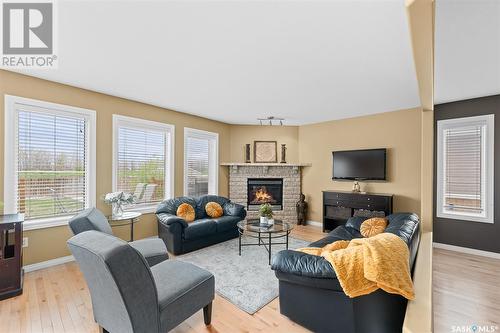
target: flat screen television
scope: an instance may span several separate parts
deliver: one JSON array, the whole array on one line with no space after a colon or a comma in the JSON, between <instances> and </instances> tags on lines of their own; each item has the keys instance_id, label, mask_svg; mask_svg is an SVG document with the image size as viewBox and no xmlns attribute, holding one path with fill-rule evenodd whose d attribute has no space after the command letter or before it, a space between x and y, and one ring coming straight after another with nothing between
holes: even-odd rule
<instances>
[{"instance_id":1,"label":"flat screen television","mask_svg":"<svg viewBox=\"0 0 500 333\"><path fill-rule=\"evenodd\" d=\"M333 153L333 175L332 179L343 180L386 180L386 149L369 149L365 150L335 151Z\"/></svg>"}]
</instances>

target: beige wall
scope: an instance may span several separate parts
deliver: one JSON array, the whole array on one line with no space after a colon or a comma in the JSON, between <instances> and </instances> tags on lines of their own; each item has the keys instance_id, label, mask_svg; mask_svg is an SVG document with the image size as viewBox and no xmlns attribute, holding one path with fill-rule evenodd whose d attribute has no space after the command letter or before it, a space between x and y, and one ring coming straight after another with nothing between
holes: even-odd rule
<instances>
[{"instance_id":1,"label":"beige wall","mask_svg":"<svg viewBox=\"0 0 500 333\"><path fill-rule=\"evenodd\" d=\"M287 162L298 162L298 126L264 126L242 125L232 125L230 129L230 161L225 162L245 162L245 144L251 144L251 157L253 162L253 143L255 140L260 141L277 141L278 147L278 162L281 158L281 144L286 144L287 149L286 156Z\"/></svg>"},{"instance_id":2,"label":"beige wall","mask_svg":"<svg viewBox=\"0 0 500 333\"><path fill-rule=\"evenodd\" d=\"M22 75L6 71L0 70L0 133L4 133L4 95L7 94L96 110L97 117L97 207L108 213L110 208L99 199L103 194L112 191L112 115L117 114L146 119L175 125L175 195L183 195L183 127L196 128L219 133L219 155L220 161L229 161L229 145L230 125L157 107L69 86ZM29 247L24 249L24 264L29 264L69 255L65 242L71 236L67 226L25 231L25 237L29 237ZM156 222L153 214L147 214L135 229L137 239L157 234ZM0 135L0 202L3 202L4 170L4 135ZM228 182L227 168L221 167L219 174L219 193L227 196ZM128 228L122 227L116 233L121 237L128 238Z\"/></svg>"},{"instance_id":3,"label":"beige wall","mask_svg":"<svg viewBox=\"0 0 500 333\"><path fill-rule=\"evenodd\" d=\"M112 114L119 114L168 123L176 125L175 184L175 195L183 195L183 126L192 127L220 133L220 162L244 162L244 145L255 140L276 140L278 144L287 143L287 162L312 163L312 167L306 167L303 171L303 190L310 204L310 220L321 221L322 211L321 190L351 190L351 182L331 181L331 151L336 150L388 147L388 181L362 183L363 190L374 192L395 193L394 211L406 211L421 212L421 179L422 135L428 132L422 128L422 121L428 122L429 115L423 115L421 109L406 110L302 126L260 126L230 125L127 100L5 71L0 71L0 109L3 110L3 95L8 94L97 110L97 131L97 198L111 190L112 155ZM66 226L29 231L24 234L29 238L29 247L24 250L24 263L28 264L68 255L65 241L71 236ZM156 234L156 222L153 215L149 214L135 227L137 238L149 237ZM228 195L228 175L225 167L220 168L219 194ZM3 156L4 136L0 135L0 188L3 189ZM122 238L128 238L128 227L122 227L114 231ZM97 207L109 213L109 207L98 199ZM4 112L0 113L0 130L4 128ZM0 201L3 201L3 190L0 191Z\"/></svg>"},{"instance_id":4,"label":"beige wall","mask_svg":"<svg viewBox=\"0 0 500 333\"><path fill-rule=\"evenodd\" d=\"M400 211L420 212L421 142L421 108L379 114L356 118L321 123L299 127L299 158L301 163L312 163L312 167L306 167L303 171L303 191L309 201L310 209L309 219L318 222L322 221L322 190L351 190L353 182L345 181L332 181L332 151L339 150L374 148L388 148L387 167L388 182L365 182L361 184L363 191L395 194L393 211Z\"/></svg>"}]
</instances>

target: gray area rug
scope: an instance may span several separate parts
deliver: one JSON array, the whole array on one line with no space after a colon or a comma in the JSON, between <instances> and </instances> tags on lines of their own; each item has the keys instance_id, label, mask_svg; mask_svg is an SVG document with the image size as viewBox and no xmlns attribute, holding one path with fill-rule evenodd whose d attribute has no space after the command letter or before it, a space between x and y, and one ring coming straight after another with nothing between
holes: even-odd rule
<instances>
[{"instance_id":1,"label":"gray area rug","mask_svg":"<svg viewBox=\"0 0 500 333\"><path fill-rule=\"evenodd\" d=\"M278 296L278 280L268 264L268 254L263 246L243 246L241 258L238 254L238 238L195 251L187 254L176 256L176 259L194 264L214 273L216 292L221 296L248 313L253 314ZM308 246L309 242L292 238L289 238L289 249L295 249ZM281 250L285 249L285 245L276 245L272 247L273 256ZM243 237L242 243L256 243L256 239Z\"/></svg>"}]
</instances>

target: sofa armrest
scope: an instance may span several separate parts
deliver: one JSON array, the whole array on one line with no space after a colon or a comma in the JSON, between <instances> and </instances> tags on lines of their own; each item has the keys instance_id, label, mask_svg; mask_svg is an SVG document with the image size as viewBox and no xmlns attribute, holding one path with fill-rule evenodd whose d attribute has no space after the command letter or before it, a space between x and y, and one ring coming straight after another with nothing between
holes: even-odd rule
<instances>
[{"instance_id":1,"label":"sofa armrest","mask_svg":"<svg viewBox=\"0 0 500 333\"><path fill-rule=\"evenodd\" d=\"M276 271L283 273L291 274L305 277L320 278L337 278L334 270L330 263L322 257L291 250L284 250L277 253L273 260L271 268Z\"/></svg>"},{"instance_id":2,"label":"sofa armrest","mask_svg":"<svg viewBox=\"0 0 500 333\"><path fill-rule=\"evenodd\" d=\"M161 214L156 214L158 219L158 222L163 224L169 226L176 223L177 224L181 225L182 229L186 228L188 225L185 220L177 216L171 214L165 213L159 213Z\"/></svg>"},{"instance_id":3,"label":"sofa armrest","mask_svg":"<svg viewBox=\"0 0 500 333\"><path fill-rule=\"evenodd\" d=\"M245 218L247 213L243 205L238 204L230 202L229 202L224 205L223 209L224 211L224 215L231 216L235 216L239 217L243 220Z\"/></svg>"}]
</instances>

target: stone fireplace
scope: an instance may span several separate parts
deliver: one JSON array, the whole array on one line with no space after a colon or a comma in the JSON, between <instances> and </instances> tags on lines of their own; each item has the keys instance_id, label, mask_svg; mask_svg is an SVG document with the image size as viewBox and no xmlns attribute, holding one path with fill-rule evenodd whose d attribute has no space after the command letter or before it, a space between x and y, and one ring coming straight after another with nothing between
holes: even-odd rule
<instances>
[{"instance_id":1,"label":"stone fireplace","mask_svg":"<svg viewBox=\"0 0 500 333\"><path fill-rule=\"evenodd\" d=\"M300 198L301 188L301 168L310 164L286 164L272 163L268 164L258 163L225 163L221 165L229 166L229 198L234 202L245 206L248 218L258 218L258 210L261 204L266 202L271 204L273 208L275 218L284 220L293 223L297 223L296 204Z\"/></svg>"}]
</instances>

